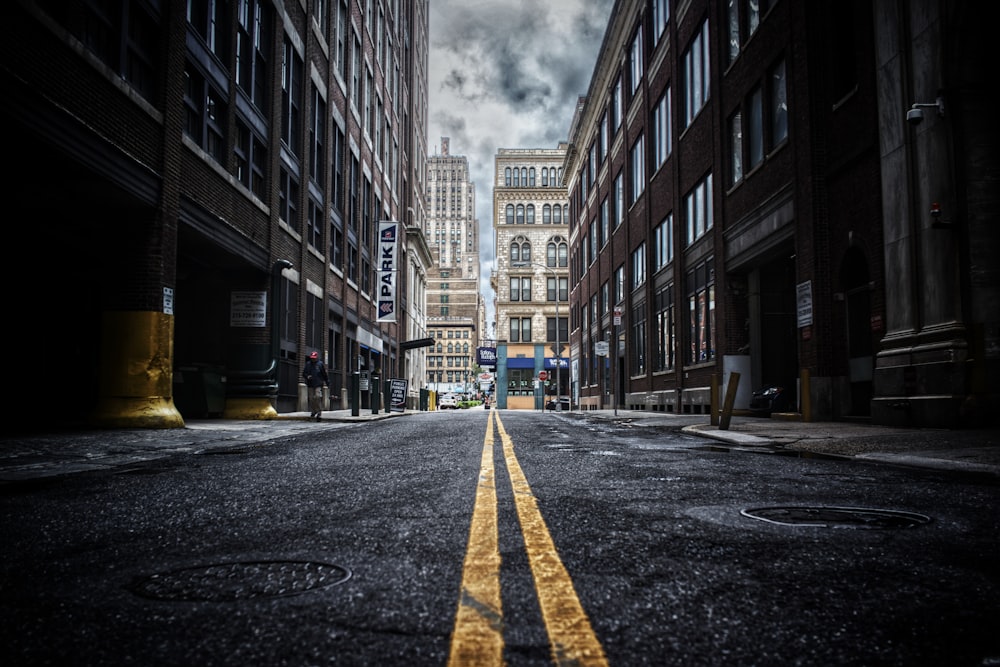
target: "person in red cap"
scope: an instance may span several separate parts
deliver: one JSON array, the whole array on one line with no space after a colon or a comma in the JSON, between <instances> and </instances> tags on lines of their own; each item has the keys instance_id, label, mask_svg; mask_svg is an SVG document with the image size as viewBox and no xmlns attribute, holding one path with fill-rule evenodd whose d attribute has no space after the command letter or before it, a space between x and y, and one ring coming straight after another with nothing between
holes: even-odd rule
<instances>
[{"instance_id":1,"label":"person in red cap","mask_svg":"<svg viewBox=\"0 0 1000 667\"><path fill-rule=\"evenodd\" d=\"M308 388L310 418L321 421L323 391L323 387L328 385L328 375L325 365L315 350L309 356L305 364L303 375Z\"/></svg>"}]
</instances>

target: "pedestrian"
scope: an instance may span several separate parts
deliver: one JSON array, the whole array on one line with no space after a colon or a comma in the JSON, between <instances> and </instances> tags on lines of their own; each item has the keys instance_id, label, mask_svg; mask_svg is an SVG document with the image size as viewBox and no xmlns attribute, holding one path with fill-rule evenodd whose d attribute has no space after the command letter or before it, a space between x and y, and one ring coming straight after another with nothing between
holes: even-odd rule
<instances>
[{"instance_id":1,"label":"pedestrian","mask_svg":"<svg viewBox=\"0 0 1000 667\"><path fill-rule=\"evenodd\" d=\"M317 351L312 351L309 356L303 371L303 376L306 382L308 390L310 413L310 419L321 420L323 394L323 389L329 382L327 371L324 362L320 360Z\"/></svg>"}]
</instances>

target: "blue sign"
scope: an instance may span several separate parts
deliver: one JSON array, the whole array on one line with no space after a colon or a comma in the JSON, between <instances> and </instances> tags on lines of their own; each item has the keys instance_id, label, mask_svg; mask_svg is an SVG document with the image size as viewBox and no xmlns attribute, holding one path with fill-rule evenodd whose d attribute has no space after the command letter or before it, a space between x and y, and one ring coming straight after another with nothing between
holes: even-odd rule
<instances>
[{"instance_id":1,"label":"blue sign","mask_svg":"<svg viewBox=\"0 0 1000 667\"><path fill-rule=\"evenodd\" d=\"M477 350L477 364L484 367L495 367L497 363L497 355L496 348L492 347L479 347Z\"/></svg>"}]
</instances>

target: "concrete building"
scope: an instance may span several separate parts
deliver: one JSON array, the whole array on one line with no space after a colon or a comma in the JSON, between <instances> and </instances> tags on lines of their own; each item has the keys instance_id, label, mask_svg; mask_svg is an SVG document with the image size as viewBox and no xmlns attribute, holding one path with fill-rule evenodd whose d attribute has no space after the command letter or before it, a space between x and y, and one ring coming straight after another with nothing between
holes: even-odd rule
<instances>
[{"instance_id":1,"label":"concrete building","mask_svg":"<svg viewBox=\"0 0 1000 667\"><path fill-rule=\"evenodd\" d=\"M428 275L428 335L436 341L427 351L426 388L441 393L472 394L476 392L476 353L482 330L480 325L484 304L480 291L479 222L476 216L475 184L471 181L468 161L465 156L450 155L450 138L442 137L440 154L429 156L427 165L425 234L435 263Z\"/></svg>"},{"instance_id":2,"label":"concrete building","mask_svg":"<svg viewBox=\"0 0 1000 667\"><path fill-rule=\"evenodd\" d=\"M569 374L567 351L569 312L569 209L562 171L567 147L561 143L556 149L499 149L495 158L493 200L496 265L491 281L495 296L497 359L495 386L497 408L541 409L546 401L558 395L568 396ZM545 381L538 381L542 371L547 376Z\"/></svg>"},{"instance_id":3,"label":"concrete building","mask_svg":"<svg viewBox=\"0 0 1000 667\"><path fill-rule=\"evenodd\" d=\"M355 372L377 372L382 377L414 377L408 337L425 335L423 291L430 256L418 235L422 223L427 103L428 1L184 2L63 2L21 0L4 5L0 73L6 94L0 117L7 133L9 163L17 165L3 186L12 218L22 221L9 237L10 246L39 252L14 252L9 267L20 283L6 306L21 323L19 339L33 354L14 354L14 414L28 428L68 421L114 426L174 427L195 416L269 418L280 412L307 409L301 371L307 354L317 350L331 371L330 408L344 408ZM392 246L379 232L380 221L400 221ZM369 406L375 385L358 399ZM386 267L386 250L398 256Z\"/></svg>"},{"instance_id":4,"label":"concrete building","mask_svg":"<svg viewBox=\"0 0 1000 667\"><path fill-rule=\"evenodd\" d=\"M986 98L992 74L985 30L970 3L865 1L837 3L617 0L585 100L572 123L565 170L570 199L572 376L584 408L622 407L692 413L708 411L714 382L739 378L736 408L749 408L751 390L774 384L793 391L788 411L805 419L866 419L885 424L958 427L997 413L1000 345L997 201L997 130L988 117Z\"/></svg>"}]
</instances>

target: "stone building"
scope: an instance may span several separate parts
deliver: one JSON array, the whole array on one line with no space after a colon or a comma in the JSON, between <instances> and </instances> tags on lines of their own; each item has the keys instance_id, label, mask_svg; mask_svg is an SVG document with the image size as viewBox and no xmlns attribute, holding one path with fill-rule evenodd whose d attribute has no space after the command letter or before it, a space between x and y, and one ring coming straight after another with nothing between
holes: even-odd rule
<instances>
[{"instance_id":1,"label":"stone building","mask_svg":"<svg viewBox=\"0 0 1000 667\"><path fill-rule=\"evenodd\" d=\"M567 145L561 144L555 149L499 149L495 157L493 200L496 265L491 281L495 295L497 350L496 403L499 408L539 409L556 394L568 396L569 376L567 351L569 312L569 267L568 206L562 171ZM537 381L542 370L550 377L544 382Z\"/></svg>"},{"instance_id":2,"label":"stone building","mask_svg":"<svg viewBox=\"0 0 1000 667\"><path fill-rule=\"evenodd\" d=\"M406 338L423 333L423 281L430 258L420 236L426 155L428 0L181 2L19 0L4 4L0 56L5 102L0 112L14 169L4 185L11 218L21 221L8 237L10 245L35 252L14 252L9 267L20 284L8 301L8 312L21 321L19 338L33 354L14 354L14 415L28 428L86 421L108 426L174 427L201 415L260 419L307 408L301 374L306 356L316 350L331 369L331 408L346 407L348 385L356 372L379 370L383 376L406 377L413 372ZM396 221L394 279L384 283L380 221ZM52 388L58 387L60 408L52 411ZM369 405L371 389L359 399Z\"/></svg>"},{"instance_id":3,"label":"stone building","mask_svg":"<svg viewBox=\"0 0 1000 667\"><path fill-rule=\"evenodd\" d=\"M428 335L436 341L427 349L426 388L441 393L472 394L476 392L476 352L481 336L481 323L484 306L480 290L479 222L476 216L475 184L471 180L467 157L450 155L450 138L443 137L440 154L429 156L427 165L426 201L424 230L435 264L428 274L427 296L428 312Z\"/></svg>"}]
</instances>

